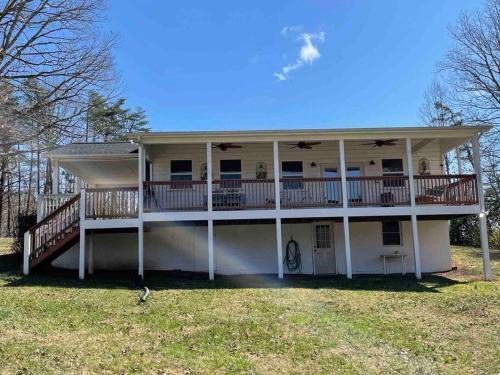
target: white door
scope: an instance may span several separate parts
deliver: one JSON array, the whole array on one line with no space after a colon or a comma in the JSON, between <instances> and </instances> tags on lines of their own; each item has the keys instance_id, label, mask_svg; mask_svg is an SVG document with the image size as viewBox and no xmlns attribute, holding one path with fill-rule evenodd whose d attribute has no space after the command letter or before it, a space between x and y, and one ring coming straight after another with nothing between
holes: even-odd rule
<instances>
[{"instance_id":1,"label":"white door","mask_svg":"<svg viewBox=\"0 0 500 375\"><path fill-rule=\"evenodd\" d=\"M333 238L333 227L332 223L324 222L320 223L313 223L312 227L313 247L313 270L315 275L324 274L336 274L334 249Z\"/></svg>"},{"instance_id":2,"label":"white door","mask_svg":"<svg viewBox=\"0 0 500 375\"><path fill-rule=\"evenodd\" d=\"M324 200L328 203L332 203L337 204L339 201L339 196L340 196L339 192L338 183L335 181L324 181ZM337 167L329 165L321 165L322 173L322 177L337 177Z\"/></svg>"}]
</instances>

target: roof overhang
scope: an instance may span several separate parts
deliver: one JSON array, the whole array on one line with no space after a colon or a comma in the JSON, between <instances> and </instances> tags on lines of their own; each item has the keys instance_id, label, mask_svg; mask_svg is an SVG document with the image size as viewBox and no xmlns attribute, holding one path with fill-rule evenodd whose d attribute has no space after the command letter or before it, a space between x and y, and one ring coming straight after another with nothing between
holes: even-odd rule
<instances>
[{"instance_id":1,"label":"roof overhang","mask_svg":"<svg viewBox=\"0 0 500 375\"><path fill-rule=\"evenodd\" d=\"M129 139L135 142L145 144L180 144L214 142L258 142L289 141L338 140L352 140L394 138L445 138L468 139L480 133L489 131L491 126L434 127L433 127L417 126L419 127L394 127L372 128L326 129L275 130L235 131L208 131L186 132L147 132L130 134Z\"/></svg>"}]
</instances>

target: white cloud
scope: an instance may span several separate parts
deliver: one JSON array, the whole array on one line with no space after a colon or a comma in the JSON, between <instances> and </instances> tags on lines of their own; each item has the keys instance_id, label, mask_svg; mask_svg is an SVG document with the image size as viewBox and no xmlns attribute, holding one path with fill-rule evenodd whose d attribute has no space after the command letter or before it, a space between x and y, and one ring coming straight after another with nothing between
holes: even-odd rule
<instances>
[{"instance_id":1,"label":"white cloud","mask_svg":"<svg viewBox=\"0 0 500 375\"><path fill-rule=\"evenodd\" d=\"M281 68L280 72L274 73L274 76L280 81L286 81L290 72L300 68L305 64L311 65L312 63L321 57L321 55L317 46L313 44L313 41L324 42L325 38L325 32L319 32L317 33L301 33L298 38L302 43L297 60L293 64L288 64ZM281 34L286 35L292 31L296 32L294 25L290 27L284 27L281 32Z\"/></svg>"},{"instance_id":2,"label":"white cloud","mask_svg":"<svg viewBox=\"0 0 500 375\"><path fill-rule=\"evenodd\" d=\"M301 31L303 27L302 25L296 25L292 26L284 26L280 32L281 34L286 36L288 33L297 32Z\"/></svg>"}]
</instances>

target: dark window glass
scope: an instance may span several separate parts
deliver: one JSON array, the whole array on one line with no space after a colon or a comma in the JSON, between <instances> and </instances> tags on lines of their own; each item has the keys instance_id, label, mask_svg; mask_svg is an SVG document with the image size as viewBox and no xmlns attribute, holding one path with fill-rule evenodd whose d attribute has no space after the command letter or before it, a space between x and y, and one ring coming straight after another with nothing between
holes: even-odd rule
<instances>
[{"instance_id":1,"label":"dark window glass","mask_svg":"<svg viewBox=\"0 0 500 375\"><path fill-rule=\"evenodd\" d=\"M191 173L192 171L192 161L190 160L172 160L171 163L171 173Z\"/></svg>"},{"instance_id":2,"label":"dark window glass","mask_svg":"<svg viewBox=\"0 0 500 375\"><path fill-rule=\"evenodd\" d=\"M289 172L302 173L303 171L303 166L301 161L285 161L283 162L282 163L282 171L285 172Z\"/></svg>"},{"instance_id":3,"label":"dark window glass","mask_svg":"<svg viewBox=\"0 0 500 375\"><path fill-rule=\"evenodd\" d=\"M397 246L401 245L400 221L384 221L382 224L383 246Z\"/></svg>"},{"instance_id":4,"label":"dark window glass","mask_svg":"<svg viewBox=\"0 0 500 375\"><path fill-rule=\"evenodd\" d=\"M220 171L224 173L225 172L241 172L241 160L221 160L220 163Z\"/></svg>"}]
</instances>

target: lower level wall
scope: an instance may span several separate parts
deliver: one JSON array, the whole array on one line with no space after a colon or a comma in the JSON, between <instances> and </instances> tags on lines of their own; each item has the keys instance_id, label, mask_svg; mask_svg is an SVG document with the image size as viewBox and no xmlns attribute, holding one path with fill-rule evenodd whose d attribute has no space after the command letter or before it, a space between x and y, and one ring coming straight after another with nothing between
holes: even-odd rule
<instances>
[{"instance_id":1,"label":"lower level wall","mask_svg":"<svg viewBox=\"0 0 500 375\"><path fill-rule=\"evenodd\" d=\"M275 226L271 224L257 224L255 225L228 225L214 226L214 241L215 273L222 274L277 273L277 258L275 232ZM207 226L188 226L179 224L152 227L144 236L144 262L146 270L178 270L200 272L208 272ZM376 274L384 272L380 254L390 254L396 252L407 255L406 264L408 272L414 272L414 263L411 224L408 220L402 223L402 245L389 247L382 244L382 224L378 222L362 222L350 223L352 269L354 274ZM118 270L123 269L137 270L137 233L100 234L96 233L94 237L94 269ZM451 266L448 221L422 221L418 222L422 268L422 272L435 272L449 270ZM302 274L313 274L313 240L311 223L282 224L283 256L287 245L292 237L299 245L302 262ZM333 227L334 256L330 259L333 270L340 274L346 274L344 240L342 223L331 223ZM55 267L78 269L78 244L53 262ZM401 272L401 264L395 260L388 263L390 273ZM285 264L284 272L289 273ZM87 236L87 246L91 237Z\"/></svg>"}]
</instances>

